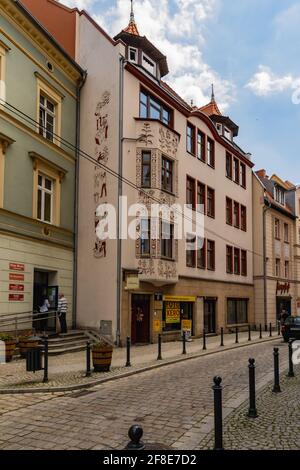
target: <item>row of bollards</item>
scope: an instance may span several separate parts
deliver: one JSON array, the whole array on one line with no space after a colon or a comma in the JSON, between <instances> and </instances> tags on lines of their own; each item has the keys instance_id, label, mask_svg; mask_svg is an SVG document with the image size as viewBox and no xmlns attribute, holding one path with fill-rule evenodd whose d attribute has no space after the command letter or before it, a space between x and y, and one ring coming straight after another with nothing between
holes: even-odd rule
<instances>
[{"instance_id":1,"label":"row of bollards","mask_svg":"<svg viewBox=\"0 0 300 470\"><path fill-rule=\"evenodd\" d=\"M213 384L212 388L214 393L214 450L223 450L223 432L222 409L222 378L217 376L213 380ZM256 396L255 373L256 366L254 358L250 358L248 363L249 377L249 406L247 416L250 418L257 418L258 414L256 406ZM280 381L279 358L279 348L275 347L273 350L274 370L274 382L272 390L273 393L281 393ZM289 340L288 348L289 364L288 377L295 377L292 358L293 352L293 339Z\"/></svg>"}]
</instances>

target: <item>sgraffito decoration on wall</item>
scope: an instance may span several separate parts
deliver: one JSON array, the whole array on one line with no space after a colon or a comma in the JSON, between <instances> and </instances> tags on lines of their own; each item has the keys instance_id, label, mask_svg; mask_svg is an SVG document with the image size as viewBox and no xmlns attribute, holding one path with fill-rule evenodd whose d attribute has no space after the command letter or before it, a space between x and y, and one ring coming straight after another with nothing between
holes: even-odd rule
<instances>
[{"instance_id":1,"label":"sgraffito decoration on wall","mask_svg":"<svg viewBox=\"0 0 300 470\"><path fill-rule=\"evenodd\" d=\"M101 218L97 216L96 210L99 204L107 203L108 192L107 173L104 167L109 163L109 148L108 144L109 134L109 114L110 92L105 91L102 96L96 107L95 114L95 160L102 165L101 166L95 165L94 170L94 193L93 193L95 212L94 211L95 223L95 242L93 250L95 258L105 258L107 255L107 242L104 240L99 240L96 233L97 227Z\"/></svg>"}]
</instances>

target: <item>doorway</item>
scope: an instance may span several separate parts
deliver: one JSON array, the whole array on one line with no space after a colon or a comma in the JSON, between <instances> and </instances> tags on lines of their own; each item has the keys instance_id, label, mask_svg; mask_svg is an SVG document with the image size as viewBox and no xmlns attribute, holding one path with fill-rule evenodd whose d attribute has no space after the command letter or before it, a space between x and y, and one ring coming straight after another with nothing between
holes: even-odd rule
<instances>
[{"instance_id":1,"label":"doorway","mask_svg":"<svg viewBox=\"0 0 300 470\"><path fill-rule=\"evenodd\" d=\"M291 315L291 298L277 297L276 304L276 310L277 320L279 320L281 319L281 315L284 311L288 313L288 315Z\"/></svg>"},{"instance_id":2,"label":"doorway","mask_svg":"<svg viewBox=\"0 0 300 470\"><path fill-rule=\"evenodd\" d=\"M33 313L35 313L35 321L33 321L33 328L37 331L56 332L56 315L53 313L57 311L58 300L58 286L49 285L56 277L56 273L52 272L45 271L39 270L34 270L33 302ZM50 306L49 310L47 314L40 314L40 308L43 304L45 299L48 299ZM41 315L43 315L43 319Z\"/></svg>"},{"instance_id":3,"label":"doorway","mask_svg":"<svg viewBox=\"0 0 300 470\"><path fill-rule=\"evenodd\" d=\"M134 294L132 297L132 305L131 328L131 340L133 344L145 344L150 342L150 295L146 295Z\"/></svg>"},{"instance_id":4,"label":"doorway","mask_svg":"<svg viewBox=\"0 0 300 470\"><path fill-rule=\"evenodd\" d=\"M216 332L216 300L214 299L205 299L204 304L204 328L206 333L209 334L215 334Z\"/></svg>"}]
</instances>

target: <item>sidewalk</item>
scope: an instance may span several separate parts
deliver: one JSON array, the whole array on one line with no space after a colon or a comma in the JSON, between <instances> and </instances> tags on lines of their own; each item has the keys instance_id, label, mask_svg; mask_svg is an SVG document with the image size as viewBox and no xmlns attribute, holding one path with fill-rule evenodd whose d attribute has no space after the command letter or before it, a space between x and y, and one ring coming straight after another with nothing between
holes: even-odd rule
<instances>
[{"instance_id":1,"label":"sidewalk","mask_svg":"<svg viewBox=\"0 0 300 470\"><path fill-rule=\"evenodd\" d=\"M245 347L252 344L268 341L281 340L277 333L273 331L273 337L269 337L269 333L263 331L263 338L259 340L259 332L251 332L252 342L248 341L248 332L239 333L239 341L237 345L235 334L224 335L224 347L220 347L220 336L206 337L206 350L203 350L203 339L197 339L186 343L186 355L182 355L182 342L180 341L162 344L162 354L163 360L157 361L158 344L131 347L131 367L125 367L126 359L126 348L114 348L111 371L103 373L93 373L91 377L85 377L86 359L85 351L58 356L49 356L49 381L43 384L43 371L32 373L26 372L26 363L24 359L15 360L10 363L0 365L0 394L7 393L19 393L69 391L93 386L102 382L138 373L155 368L173 364L177 362L220 352L235 348Z\"/></svg>"}]
</instances>

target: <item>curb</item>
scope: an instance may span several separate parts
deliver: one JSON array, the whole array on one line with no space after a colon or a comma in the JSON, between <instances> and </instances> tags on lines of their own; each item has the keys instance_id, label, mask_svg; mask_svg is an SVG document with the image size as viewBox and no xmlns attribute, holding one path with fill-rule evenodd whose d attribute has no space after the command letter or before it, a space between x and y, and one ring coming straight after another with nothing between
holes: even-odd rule
<instances>
[{"instance_id":1,"label":"curb","mask_svg":"<svg viewBox=\"0 0 300 470\"><path fill-rule=\"evenodd\" d=\"M190 360L221 353L225 351L228 351L257 344L260 344L268 342L278 341L282 337L277 336L275 337L267 338L259 340L248 341L244 343L234 344L230 346L219 347L221 349L187 355L174 359L168 359L159 361L155 364L140 367L140 368L112 376L105 377L92 382L79 384L54 387L12 388L0 389L0 395L15 394L25 394L44 393L67 392L91 388L104 383L132 376L156 369Z\"/></svg>"}]
</instances>

